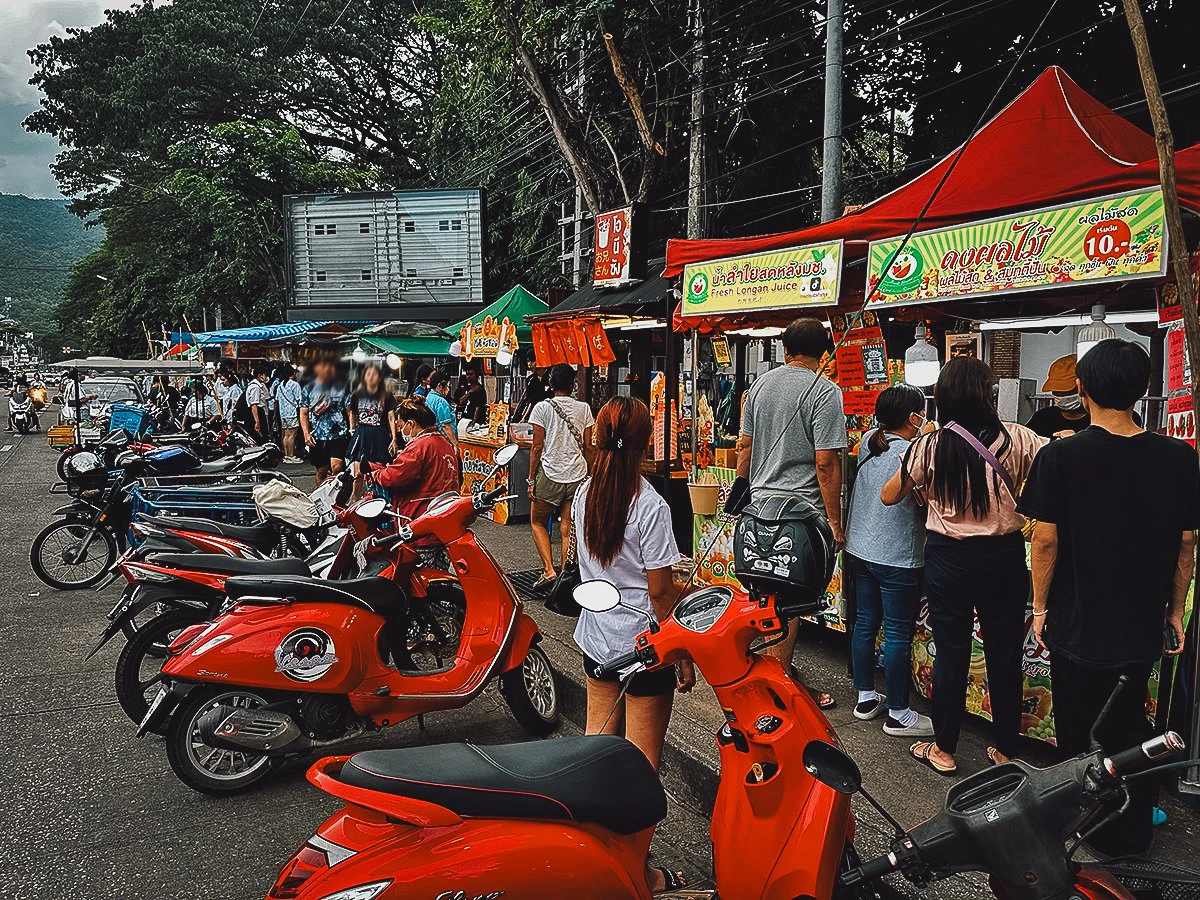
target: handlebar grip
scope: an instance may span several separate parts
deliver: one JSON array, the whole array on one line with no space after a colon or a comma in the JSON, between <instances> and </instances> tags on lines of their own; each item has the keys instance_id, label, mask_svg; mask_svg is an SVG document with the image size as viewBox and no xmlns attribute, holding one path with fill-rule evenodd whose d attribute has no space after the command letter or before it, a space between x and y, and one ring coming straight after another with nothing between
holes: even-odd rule
<instances>
[{"instance_id":1,"label":"handlebar grip","mask_svg":"<svg viewBox=\"0 0 1200 900\"><path fill-rule=\"evenodd\" d=\"M894 854L890 853L871 860L856 868L852 869L840 876L839 884L846 888L852 888L862 884L876 880L894 871L897 867L898 863Z\"/></svg>"},{"instance_id":2,"label":"handlebar grip","mask_svg":"<svg viewBox=\"0 0 1200 900\"><path fill-rule=\"evenodd\" d=\"M1172 730L1149 740L1141 744L1111 756L1105 762L1105 767L1112 776L1119 777L1129 777L1162 762L1167 758L1181 754L1186 748L1186 744L1180 735Z\"/></svg>"},{"instance_id":3,"label":"handlebar grip","mask_svg":"<svg viewBox=\"0 0 1200 900\"><path fill-rule=\"evenodd\" d=\"M617 673L631 665L639 661L640 657L638 651L634 651L620 657L608 663L602 664L597 667L597 675L601 677Z\"/></svg>"},{"instance_id":4,"label":"handlebar grip","mask_svg":"<svg viewBox=\"0 0 1200 900\"><path fill-rule=\"evenodd\" d=\"M496 487L493 491L486 493L480 499L482 505L494 505L501 497L505 495L508 489L507 486Z\"/></svg>"}]
</instances>

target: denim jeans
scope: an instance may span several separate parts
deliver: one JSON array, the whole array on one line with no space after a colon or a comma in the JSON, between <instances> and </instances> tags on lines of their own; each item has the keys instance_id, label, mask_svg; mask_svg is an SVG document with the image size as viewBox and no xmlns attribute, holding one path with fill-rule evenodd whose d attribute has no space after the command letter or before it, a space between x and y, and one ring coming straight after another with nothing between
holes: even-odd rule
<instances>
[{"instance_id":1,"label":"denim jeans","mask_svg":"<svg viewBox=\"0 0 1200 900\"><path fill-rule=\"evenodd\" d=\"M854 688L860 691L875 690L876 638L882 621L884 633L883 649L887 705L888 710L903 710L909 707L909 692L912 680L911 655L920 590L920 569L883 565L852 558L857 606L851 645Z\"/></svg>"}]
</instances>

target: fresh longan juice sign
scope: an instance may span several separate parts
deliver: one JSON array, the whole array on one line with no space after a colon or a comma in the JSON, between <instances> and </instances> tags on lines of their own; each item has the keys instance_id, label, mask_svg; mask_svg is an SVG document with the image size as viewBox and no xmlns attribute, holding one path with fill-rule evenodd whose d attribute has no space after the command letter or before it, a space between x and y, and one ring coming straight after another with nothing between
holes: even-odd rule
<instances>
[{"instance_id":1,"label":"fresh longan juice sign","mask_svg":"<svg viewBox=\"0 0 1200 900\"><path fill-rule=\"evenodd\" d=\"M720 314L742 314L802 307L836 305L840 285L843 254L842 241L825 243L686 265L684 271L684 300L681 313L682 317L696 317Z\"/></svg>"},{"instance_id":2,"label":"fresh longan juice sign","mask_svg":"<svg viewBox=\"0 0 1200 900\"><path fill-rule=\"evenodd\" d=\"M1159 187L980 222L915 234L901 249L902 237L870 243L867 290L871 306L937 302L977 295L991 296L1040 289L1162 276L1166 273L1166 256L1163 196Z\"/></svg>"}]
</instances>

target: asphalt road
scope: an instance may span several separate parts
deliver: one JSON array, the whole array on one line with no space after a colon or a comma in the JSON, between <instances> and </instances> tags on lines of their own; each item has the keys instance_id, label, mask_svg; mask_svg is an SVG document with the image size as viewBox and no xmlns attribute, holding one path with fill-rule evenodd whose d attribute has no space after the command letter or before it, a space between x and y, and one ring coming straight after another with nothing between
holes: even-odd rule
<instances>
[{"instance_id":1,"label":"asphalt road","mask_svg":"<svg viewBox=\"0 0 1200 900\"><path fill-rule=\"evenodd\" d=\"M5 541L0 542L0 899L5 900L132 900L136 898L238 900L263 897L286 859L339 804L306 782L302 763L285 766L252 794L218 800L195 793L177 781L166 762L161 738L138 739L112 694L113 667L120 647L112 645L85 662L119 589L62 593L45 587L34 577L27 559L29 545L63 498L50 495L55 456L42 433L25 437L0 435L0 508L6 512ZM865 771L871 789L904 823L917 823L940 805L947 782L904 761L895 741L852 719L843 647L808 645L797 656L811 682L835 693L841 706L831 719ZM427 732L409 722L337 749L341 753L361 748L470 740L487 744L527 739L493 687L465 709L426 716ZM694 810L672 798L669 816L655 837L656 862L685 870L696 885L709 869L708 822ZM1182 864L1200 857L1200 829L1195 811L1172 801L1170 825L1160 831L1156 856ZM672 732L709 751L714 700L701 689L678 702ZM500 528L481 522L476 531L508 568L530 568L527 525ZM887 832L877 817L858 799L859 839L867 854L882 850ZM922 896L937 898L975 898L987 895L977 878L944 881ZM533 605L549 640L569 645L569 625ZM974 748L987 740L983 723L972 723L966 740ZM558 734L576 733L565 722Z\"/></svg>"}]
</instances>

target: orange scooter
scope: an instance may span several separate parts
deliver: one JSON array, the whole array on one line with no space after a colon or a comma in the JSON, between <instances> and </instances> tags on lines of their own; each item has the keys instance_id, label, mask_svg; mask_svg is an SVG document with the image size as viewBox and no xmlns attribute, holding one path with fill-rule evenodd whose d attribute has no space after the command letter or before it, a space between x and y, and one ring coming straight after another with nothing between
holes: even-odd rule
<instances>
[{"instance_id":1,"label":"orange scooter","mask_svg":"<svg viewBox=\"0 0 1200 900\"><path fill-rule=\"evenodd\" d=\"M387 578L371 577L333 582L299 576L234 577L224 585L233 606L209 625L192 626L171 643L162 673L164 683L139 728L139 735L165 726L168 760L179 778L198 791L220 795L248 789L281 760L433 711L466 706L495 677L514 716L531 734L544 735L558 724L557 697L550 662L537 644L542 637L501 568L469 530L479 513L498 503L506 488L468 498L451 493L433 501L427 511L386 539L402 554L416 554L414 542L431 537L446 548L466 605L461 633L451 664L418 666L407 652L409 631L408 599L401 587ZM496 470L510 461L515 445L496 451Z\"/></svg>"}]
</instances>

